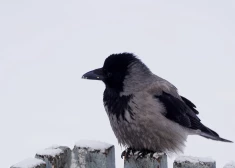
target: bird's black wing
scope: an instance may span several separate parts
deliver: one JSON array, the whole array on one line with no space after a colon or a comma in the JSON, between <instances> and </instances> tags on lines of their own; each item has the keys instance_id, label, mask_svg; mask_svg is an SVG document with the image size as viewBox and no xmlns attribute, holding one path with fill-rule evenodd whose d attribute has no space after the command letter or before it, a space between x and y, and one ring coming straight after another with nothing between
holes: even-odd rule
<instances>
[{"instance_id":1,"label":"bird's black wing","mask_svg":"<svg viewBox=\"0 0 235 168\"><path fill-rule=\"evenodd\" d=\"M164 91L161 95L155 96L165 107L166 109L165 117L183 126L191 129L198 130L198 129L204 132L213 136L217 136L219 135L215 132L211 130L202 124L196 114L198 113L195 109L196 106L190 101L187 99L183 97L182 100L179 99L165 92Z\"/></svg>"},{"instance_id":2,"label":"bird's black wing","mask_svg":"<svg viewBox=\"0 0 235 168\"><path fill-rule=\"evenodd\" d=\"M181 95L182 100L186 103L187 106L191 108L191 109L195 114L199 114L199 113L196 109L196 107L191 101L186 98L182 96Z\"/></svg>"}]
</instances>

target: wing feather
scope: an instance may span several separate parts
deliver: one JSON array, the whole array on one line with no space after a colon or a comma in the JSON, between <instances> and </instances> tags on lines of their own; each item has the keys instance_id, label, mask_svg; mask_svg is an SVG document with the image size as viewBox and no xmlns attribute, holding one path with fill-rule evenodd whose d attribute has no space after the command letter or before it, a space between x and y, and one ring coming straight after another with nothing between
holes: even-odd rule
<instances>
[{"instance_id":1,"label":"wing feather","mask_svg":"<svg viewBox=\"0 0 235 168\"><path fill-rule=\"evenodd\" d=\"M164 92L160 95L154 96L162 102L166 109L166 112L165 117L181 125L182 126L195 130L199 130L212 136L218 137L218 134L205 126L201 123L199 118L197 116L198 112L195 112L195 107L196 107L192 102L187 99L181 96L182 100L179 99L169 94L169 93Z\"/></svg>"}]
</instances>

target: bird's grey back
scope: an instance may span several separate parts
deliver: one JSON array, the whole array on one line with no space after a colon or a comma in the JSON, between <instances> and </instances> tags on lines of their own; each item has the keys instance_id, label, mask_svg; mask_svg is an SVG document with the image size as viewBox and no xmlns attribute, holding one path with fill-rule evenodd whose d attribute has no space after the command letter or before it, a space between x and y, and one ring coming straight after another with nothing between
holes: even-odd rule
<instances>
[{"instance_id":1,"label":"bird's grey back","mask_svg":"<svg viewBox=\"0 0 235 168\"><path fill-rule=\"evenodd\" d=\"M123 84L124 82L124 86L123 91L120 95L128 95L141 91L146 91L155 95L161 94L162 92L163 91L164 91L180 99L181 99L177 91L177 88L172 84L166 80L152 73L142 62L136 61L137 62L133 62L128 68L128 74L125 78Z\"/></svg>"}]
</instances>

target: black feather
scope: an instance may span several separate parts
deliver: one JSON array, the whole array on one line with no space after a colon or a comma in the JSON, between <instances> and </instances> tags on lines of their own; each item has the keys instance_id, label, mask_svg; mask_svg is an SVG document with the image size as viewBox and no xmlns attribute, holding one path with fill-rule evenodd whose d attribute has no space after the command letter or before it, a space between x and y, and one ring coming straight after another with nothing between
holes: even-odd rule
<instances>
[{"instance_id":1,"label":"black feather","mask_svg":"<svg viewBox=\"0 0 235 168\"><path fill-rule=\"evenodd\" d=\"M122 117L122 119L128 122L126 118L125 117L125 112L128 111L130 115L131 118L134 119L133 116L133 112L130 106L129 107L129 102L130 102L133 96L132 95L124 96L120 96L120 94L116 91L112 89L108 89L106 88L104 92L103 100L104 104L108 109L108 113L114 115L115 115L118 120L118 122L121 118L119 117Z\"/></svg>"},{"instance_id":2,"label":"black feather","mask_svg":"<svg viewBox=\"0 0 235 168\"><path fill-rule=\"evenodd\" d=\"M118 54L113 54L108 57L105 61L102 69L103 69L105 76L107 76L107 78L105 78L104 82L106 85L106 87L117 90L117 91L122 92L123 90L123 83L124 79L128 73L128 68L131 63L138 61L140 61L138 58L131 53L122 53Z\"/></svg>"},{"instance_id":3,"label":"black feather","mask_svg":"<svg viewBox=\"0 0 235 168\"><path fill-rule=\"evenodd\" d=\"M182 96L181 95L182 100L189 106L187 107L190 107L192 111L196 114L200 114L199 113L196 109L196 107L191 101L186 98Z\"/></svg>"},{"instance_id":4,"label":"black feather","mask_svg":"<svg viewBox=\"0 0 235 168\"><path fill-rule=\"evenodd\" d=\"M165 92L163 92L162 95L154 96L158 99L163 103L166 109L166 112L165 117L185 127L196 130L201 130L201 131L214 137L219 137L219 135L217 133L203 125L200 121L196 114L197 114L193 109L196 107L192 102L185 98L184 98L181 100Z\"/></svg>"}]
</instances>

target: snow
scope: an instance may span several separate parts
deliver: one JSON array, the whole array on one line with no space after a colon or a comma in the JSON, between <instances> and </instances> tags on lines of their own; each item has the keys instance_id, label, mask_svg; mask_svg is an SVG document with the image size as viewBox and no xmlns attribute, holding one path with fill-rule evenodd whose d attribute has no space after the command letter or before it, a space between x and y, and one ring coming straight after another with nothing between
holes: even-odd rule
<instances>
[{"instance_id":1,"label":"snow","mask_svg":"<svg viewBox=\"0 0 235 168\"><path fill-rule=\"evenodd\" d=\"M104 150L110 148L112 145L113 147L113 145L106 143L98 141L90 140L81 140L77 142L76 142L75 146L78 147L85 148L89 148L87 149L91 151L96 150L101 150L101 152L102 152L106 151Z\"/></svg>"},{"instance_id":2,"label":"snow","mask_svg":"<svg viewBox=\"0 0 235 168\"><path fill-rule=\"evenodd\" d=\"M213 162L211 163L216 162L211 158L207 157L203 158L205 157L199 157L185 156L181 156L177 158L176 157L175 162L180 163L188 161L189 162L194 163L205 162L203 163Z\"/></svg>"},{"instance_id":3,"label":"snow","mask_svg":"<svg viewBox=\"0 0 235 168\"><path fill-rule=\"evenodd\" d=\"M232 161L228 163L222 168L235 168L235 162L234 161Z\"/></svg>"},{"instance_id":4,"label":"snow","mask_svg":"<svg viewBox=\"0 0 235 168\"><path fill-rule=\"evenodd\" d=\"M64 151L58 148L60 146L54 145L53 146L45 149L36 153L38 155L42 155L53 156L54 157L59 154L63 152Z\"/></svg>"},{"instance_id":5,"label":"snow","mask_svg":"<svg viewBox=\"0 0 235 168\"><path fill-rule=\"evenodd\" d=\"M54 144L52 145L45 149L55 149L60 147L60 145Z\"/></svg>"},{"instance_id":6,"label":"snow","mask_svg":"<svg viewBox=\"0 0 235 168\"><path fill-rule=\"evenodd\" d=\"M12 166L12 167L27 168L31 168L38 165L43 164L47 164L45 162L39 159L33 158L30 158L26 159Z\"/></svg>"},{"instance_id":7,"label":"snow","mask_svg":"<svg viewBox=\"0 0 235 168\"><path fill-rule=\"evenodd\" d=\"M160 153L162 152L156 153L158 152L154 153L153 157L156 158L162 157L162 156L166 154L164 153Z\"/></svg>"}]
</instances>

